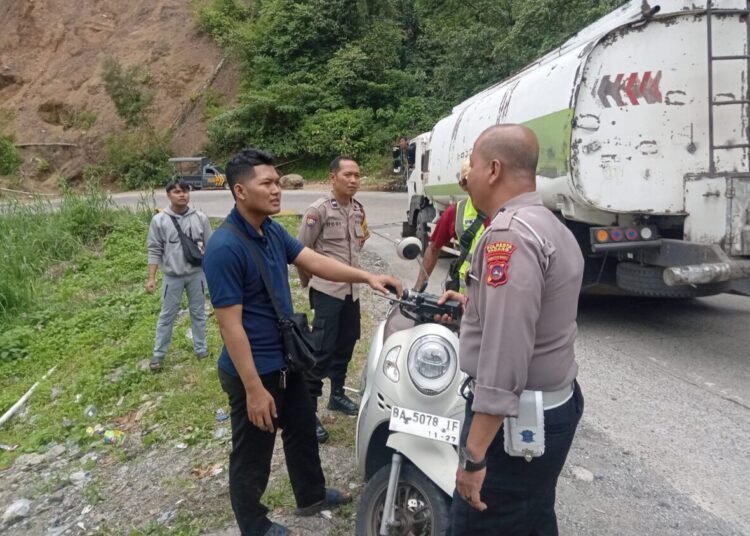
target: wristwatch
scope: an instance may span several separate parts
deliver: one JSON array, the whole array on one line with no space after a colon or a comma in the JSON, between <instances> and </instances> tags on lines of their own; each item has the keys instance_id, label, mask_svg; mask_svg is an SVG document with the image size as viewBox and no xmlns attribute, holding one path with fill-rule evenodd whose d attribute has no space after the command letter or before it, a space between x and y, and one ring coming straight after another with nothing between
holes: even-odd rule
<instances>
[{"instance_id":1,"label":"wristwatch","mask_svg":"<svg viewBox=\"0 0 750 536\"><path fill-rule=\"evenodd\" d=\"M486 456L482 461L477 461L473 460L467 451L465 447L459 447L459 465L464 471L469 472L476 472L481 470L485 468L487 464Z\"/></svg>"}]
</instances>

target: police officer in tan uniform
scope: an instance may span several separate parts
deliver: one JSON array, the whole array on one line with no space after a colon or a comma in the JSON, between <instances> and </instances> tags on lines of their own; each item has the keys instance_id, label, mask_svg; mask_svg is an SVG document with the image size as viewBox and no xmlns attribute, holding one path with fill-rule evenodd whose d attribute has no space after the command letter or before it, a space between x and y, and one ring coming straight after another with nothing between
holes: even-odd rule
<instances>
[{"instance_id":1,"label":"police officer in tan uniform","mask_svg":"<svg viewBox=\"0 0 750 536\"><path fill-rule=\"evenodd\" d=\"M535 133L520 125L498 125L483 132L474 145L468 182L469 193L477 209L494 217L477 247L466 279L465 310L460 333L460 367L469 377L464 390L467 402L459 452L459 464L452 506L452 535L556 535L555 488L583 410L583 396L575 380L577 372L574 350L578 298L583 274L583 255L573 235L554 214L543 206L534 182L539 149ZM448 292L443 298L461 299L460 294Z\"/></svg>"},{"instance_id":2,"label":"police officer in tan uniform","mask_svg":"<svg viewBox=\"0 0 750 536\"><path fill-rule=\"evenodd\" d=\"M322 393L322 380L326 377L330 378L331 390L328 408L349 415L357 415L358 405L346 396L344 389L347 368L352 356L354 347L360 336L360 308L358 285L328 281L299 271L302 287L310 287L310 305L314 310L313 335L319 346L317 353L318 363L308 375L309 391L317 408L317 399ZM302 244L322 254L333 258L353 267L359 267L359 255L363 245L369 236L364 208L354 197L360 186L360 171L358 163L352 157L340 156L330 164L331 193L317 200L309 207L302 218L298 238ZM322 443L328 439L328 434L318 418L317 431L318 440Z\"/></svg>"}]
</instances>

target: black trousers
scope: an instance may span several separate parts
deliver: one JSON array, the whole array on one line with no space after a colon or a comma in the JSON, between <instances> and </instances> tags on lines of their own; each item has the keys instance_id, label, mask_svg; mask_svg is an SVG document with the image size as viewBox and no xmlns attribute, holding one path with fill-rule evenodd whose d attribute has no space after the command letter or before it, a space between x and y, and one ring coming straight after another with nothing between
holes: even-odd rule
<instances>
[{"instance_id":1,"label":"black trousers","mask_svg":"<svg viewBox=\"0 0 750 536\"><path fill-rule=\"evenodd\" d=\"M316 351L317 365L307 373L307 378L310 395L314 400L322 394L323 379L329 377L331 382L331 390L333 394L342 394L345 383L347 369L351 359L356 342L360 337L360 305L359 300L354 301L350 294L343 300L336 298L311 288L309 293L311 307L315 312L312 326L313 336L317 347Z\"/></svg>"},{"instance_id":2,"label":"black trousers","mask_svg":"<svg viewBox=\"0 0 750 536\"><path fill-rule=\"evenodd\" d=\"M557 481L565 462L584 408L584 399L576 381L573 397L561 406L544 412L545 426L545 454L528 462L523 458L509 456L504 450L504 433L502 428L493 440L487 452L487 474L479 496L488 506L484 513L475 509L455 492L452 501L451 526L453 536L468 535L517 536L556 536L558 532L555 510L555 496ZM473 415L470 408L473 398L470 394L466 408L466 415L461 436L461 445L465 445Z\"/></svg>"},{"instance_id":3,"label":"black trousers","mask_svg":"<svg viewBox=\"0 0 750 536\"><path fill-rule=\"evenodd\" d=\"M219 377L223 390L227 393L231 407L232 449L230 456L229 475L230 499L242 536L264 535L272 523L267 516L268 510L260 501L268 483L276 434L260 430L248 419L246 393L241 379L219 370ZM302 375L287 373L286 389L281 388L281 372L275 372L260 376L262 383L274 398L278 415L275 428L280 428L288 471L297 506L302 507L311 505L325 498L325 481L321 466L315 429L315 414Z\"/></svg>"}]
</instances>

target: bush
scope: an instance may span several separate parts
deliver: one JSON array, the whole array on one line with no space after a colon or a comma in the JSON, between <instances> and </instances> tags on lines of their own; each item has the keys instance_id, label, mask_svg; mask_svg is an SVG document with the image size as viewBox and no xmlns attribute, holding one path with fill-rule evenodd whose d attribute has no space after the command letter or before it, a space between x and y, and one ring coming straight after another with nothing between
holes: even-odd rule
<instances>
[{"instance_id":1,"label":"bush","mask_svg":"<svg viewBox=\"0 0 750 536\"><path fill-rule=\"evenodd\" d=\"M172 172L168 162L169 155L162 150L158 144L152 143L149 136L141 132L130 132L109 137L105 142L106 166L109 176L120 181L123 186L128 189L142 189L165 184Z\"/></svg>"},{"instance_id":2,"label":"bush","mask_svg":"<svg viewBox=\"0 0 750 536\"><path fill-rule=\"evenodd\" d=\"M0 135L0 175L12 175L18 172L22 163L22 159L18 150L15 146L11 137Z\"/></svg>"},{"instance_id":3,"label":"bush","mask_svg":"<svg viewBox=\"0 0 750 536\"><path fill-rule=\"evenodd\" d=\"M18 360L24 358L28 355L27 347L35 332L28 326L22 327L17 327L6 330L0 333L0 364L4 361Z\"/></svg>"},{"instance_id":4,"label":"bush","mask_svg":"<svg viewBox=\"0 0 750 536\"><path fill-rule=\"evenodd\" d=\"M107 57L103 63L103 78L106 92L114 103L118 115L128 127L138 127L147 122L147 115L153 102L153 95L142 87L148 75L141 66L134 66L127 68L123 67L117 58Z\"/></svg>"}]
</instances>

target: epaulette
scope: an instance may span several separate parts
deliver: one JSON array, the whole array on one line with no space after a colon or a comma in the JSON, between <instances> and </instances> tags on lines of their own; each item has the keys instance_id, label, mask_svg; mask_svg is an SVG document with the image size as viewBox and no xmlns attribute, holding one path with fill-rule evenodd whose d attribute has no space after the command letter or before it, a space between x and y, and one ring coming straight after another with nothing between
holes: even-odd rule
<instances>
[{"instance_id":1,"label":"epaulette","mask_svg":"<svg viewBox=\"0 0 750 536\"><path fill-rule=\"evenodd\" d=\"M509 211L503 209L496 217L491 226L495 230L509 230L515 214L515 210Z\"/></svg>"}]
</instances>

